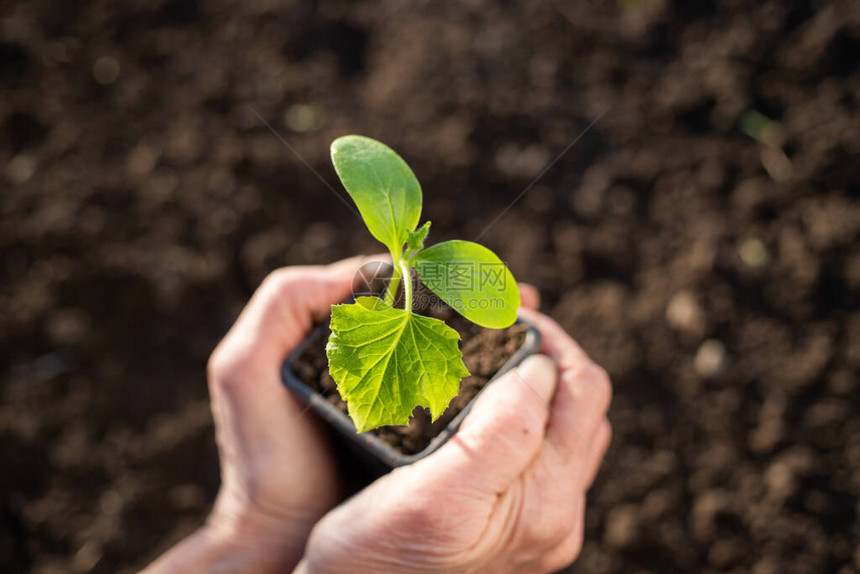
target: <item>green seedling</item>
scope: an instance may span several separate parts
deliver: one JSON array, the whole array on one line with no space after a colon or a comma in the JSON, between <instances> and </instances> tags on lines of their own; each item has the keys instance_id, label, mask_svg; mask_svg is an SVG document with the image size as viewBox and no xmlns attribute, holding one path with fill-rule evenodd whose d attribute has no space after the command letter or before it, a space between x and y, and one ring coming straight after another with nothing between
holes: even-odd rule
<instances>
[{"instance_id":1,"label":"green seedling","mask_svg":"<svg viewBox=\"0 0 860 574\"><path fill-rule=\"evenodd\" d=\"M424 248L430 226L429 221L419 227L422 205L422 188L407 163L388 146L364 136L350 135L339 138L331 144L331 158L338 176L355 203L371 234L390 250L394 270L383 297L358 297L354 303L332 306L331 333L326 348L330 373L358 431L363 432L384 425L406 425L416 406L428 407L433 420L438 418L458 392L460 380L469 374L458 346L459 334L440 320L413 313L412 269L433 293L468 320L486 328L506 328L515 322L520 302L518 289L510 271L492 251L474 242L451 240ZM404 308L395 307L395 298L402 283Z\"/></svg>"}]
</instances>

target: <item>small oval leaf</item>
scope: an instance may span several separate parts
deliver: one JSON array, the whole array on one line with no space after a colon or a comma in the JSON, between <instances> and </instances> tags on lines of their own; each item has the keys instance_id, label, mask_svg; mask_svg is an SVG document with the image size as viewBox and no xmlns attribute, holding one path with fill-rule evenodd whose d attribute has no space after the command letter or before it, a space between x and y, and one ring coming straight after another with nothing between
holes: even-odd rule
<instances>
[{"instance_id":1,"label":"small oval leaf","mask_svg":"<svg viewBox=\"0 0 860 574\"><path fill-rule=\"evenodd\" d=\"M506 328L515 322L520 304L519 292L514 277L502 261L489 249L473 242L454 240L433 245L416 255L414 264L423 283L457 312L476 324L490 328Z\"/></svg>"},{"instance_id":2,"label":"small oval leaf","mask_svg":"<svg viewBox=\"0 0 860 574\"><path fill-rule=\"evenodd\" d=\"M393 254L401 251L410 231L414 230L419 221L422 207L422 194L420 185L407 163L389 147L371 138L357 135L348 135L336 139L331 146L331 158L339 178L357 206L369 230L374 237L388 247Z\"/></svg>"}]
</instances>

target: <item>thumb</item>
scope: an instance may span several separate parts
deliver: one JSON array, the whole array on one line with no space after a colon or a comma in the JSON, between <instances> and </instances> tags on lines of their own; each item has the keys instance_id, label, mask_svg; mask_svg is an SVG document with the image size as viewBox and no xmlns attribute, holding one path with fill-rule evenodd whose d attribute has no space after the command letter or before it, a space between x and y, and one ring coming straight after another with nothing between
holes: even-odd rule
<instances>
[{"instance_id":1,"label":"thumb","mask_svg":"<svg viewBox=\"0 0 860 574\"><path fill-rule=\"evenodd\" d=\"M426 472L441 474L484 492L496 493L502 490L527 467L541 447L549 414L549 406L556 386L557 372L555 362L543 355L534 355L487 387L476 401L456 435L435 453L427 458Z\"/></svg>"},{"instance_id":2,"label":"thumb","mask_svg":"<svg viewBox=\"0 0 860 574\"><path fill-rule=\"evenodd\" d=\"M272 365L278 366L291 349L300 343L313 326L315 320L319 320L328 313L332 304L339 303L351 293L358 272L364 263L371 261L372 257L358 256L325 266L298 266L282 268L273 272L264 280L214 353L213 358L234 357L245 357L246 366L257 366L264 369L270 369Z\"/></svg>"},{"instance_id":3,"label":"thumb","mask_svg":"<svg viewBox=\"0 0 860 574\"><path fill-rule=\"evenodd\" d=\"M241 432L249 448L259 447L264 448L281 433L286 420L292 420L302 415L304 407L284 388L280 378L280 368L283 360L311 329L317 314L327 312L331 305L347 297L352 289L356 272L368 258L356 257L327 266L289 267L274 272L265 279L228 333L211 355L208 367L209 386L217 419L221 427L229 427Z\"/></svg>"}]
</instances>

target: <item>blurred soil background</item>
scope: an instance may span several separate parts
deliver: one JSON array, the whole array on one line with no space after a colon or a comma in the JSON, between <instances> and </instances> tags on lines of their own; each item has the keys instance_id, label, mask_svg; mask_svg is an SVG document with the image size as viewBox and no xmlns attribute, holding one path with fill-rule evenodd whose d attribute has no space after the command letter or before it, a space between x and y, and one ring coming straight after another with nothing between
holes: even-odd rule
<instances>
[{"instance_id":1,"label":"blurred soil background","mask_svg":"<svg viewBox=\"0 0 860 574\"><path fill-rule=\"evenodd\" d=\"M860 367L860 117L860 4L855 1L629 0L414 2L155 0L121 2L30 0L0 5L0 572L132 572L202 523L220 481L203 369L208 355L263 276L281 265L320 263L379 250L361 223L260 120L261 115L337 190L327 146L336 135L359 132L388 142L411 163L425 189L425 217L433 220L433 240L476 237L593 119L604 115L481 240L544 293L544 307L614 376L614 444L590 498L585 547L573 573L840 573L860 572L860 424L858 378Z\"/></svg>"}]
</instances>

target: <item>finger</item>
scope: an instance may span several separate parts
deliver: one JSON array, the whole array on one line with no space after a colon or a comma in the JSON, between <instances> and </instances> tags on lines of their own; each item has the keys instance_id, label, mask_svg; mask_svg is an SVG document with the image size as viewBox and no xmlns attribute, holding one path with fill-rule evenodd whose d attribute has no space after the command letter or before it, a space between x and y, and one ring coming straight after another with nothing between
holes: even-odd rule
<instances>
[{"instance_id":1,"label":"finger","mask_svg":"<svg viewBox=\"0 0 860 574\"><path fill-rule=\"evenodd\" d=\"M551 319L539 313L526 311L524 315L537 324L542 336L542 351L557 361L559 368L559 382L553 402L546 434L547 442L568 465L579 472L580 480L585 481L584 470L587 466L587 462L596 451L590 440L606 413L611 399L611 385L605 371L592 362L581 348Z\"/></svg>"},{"instance_id":2,"label":"finger","mask_svg":"<svg viewBox=\"0 0 860 574\"><path fill-rule=\"evenodd\" d=\"M585 490L589 490L603 465L603 460L609 447L612 442L612 426L609 422L609 419L604 418L591 438L591 446L595 447L588 462L588 469L585 473Z\"/></svg>"},{"instance_id":3,"label":"finger","mask_svg":"<svg viewBox=\"0 0 860 574\"><path fill-rule=\"evenodd\" d=\"M540 306L540 293L533 285L526 283L518 283L521 305L522 308L537 310Z\"/></svg>"},{"instance_id":4,"label":"finger","mask_svg":"<svg viewBox=\"0 0 860 574\"><path fill-rule=\"evenodd\" d=\"M525 469L541 447L548 415L548 405L555 389L557 374L556 365L546 356L534 355L487 387L476 401L457 434L435 453L427 457L424 472L435 477L457 481L477 491L494 495L507 487L509 483Z\"/></svg>"},{"instance_id":5,"label":"finger","mask_svg":"<svg viewBox=\"0 0 860 574\"><path fill-rule=\"evenodd\" d=\"M585 484L578 484L577 480L571 480L563 490L569 491L570 495L559 495L558 499L567 501L564 508L556 508L555 512L570 512L573 516L571 529L558 545L548 552L540 560L540 571L555 571L563 569L577 558L582 548L584 531L585 494L590 488L601 467L603 459L611 441L611 425L605 417L601 422L589 441L596 451L591 454L587 464ZM560 470L564 471L562 467L554 467L554 471Z\"/></svg>"},{"instance_id":6,"label":"finger","mask_svg":"<svg viewBox=\"0 0 860 574\"><path fill-rule=\"evenodd\" d=\"M572 467L580 470L586 468L586 463L597 451L591 439L606 414L611 396L610 385L604 372L595 365L586 363L582 368L561 370L558 387L553 403L546 435L548 444L554 448L563 460L568 462ZM584 480L585 474L580 476Z\"/></svg>"},{"instance_id":7,"label":"finger","mask_svg":"<svg viewBox=\"0 0 860 574\"><path fill-rule=\"evenodd\" d=\"M527 309L521 309L520 314L525 318L534 323L542 334L542 344L541 351L558 363L561 370L590 360L587 355L575 341L551 318L535 310Z\"/></svg>"}]
</instances>

